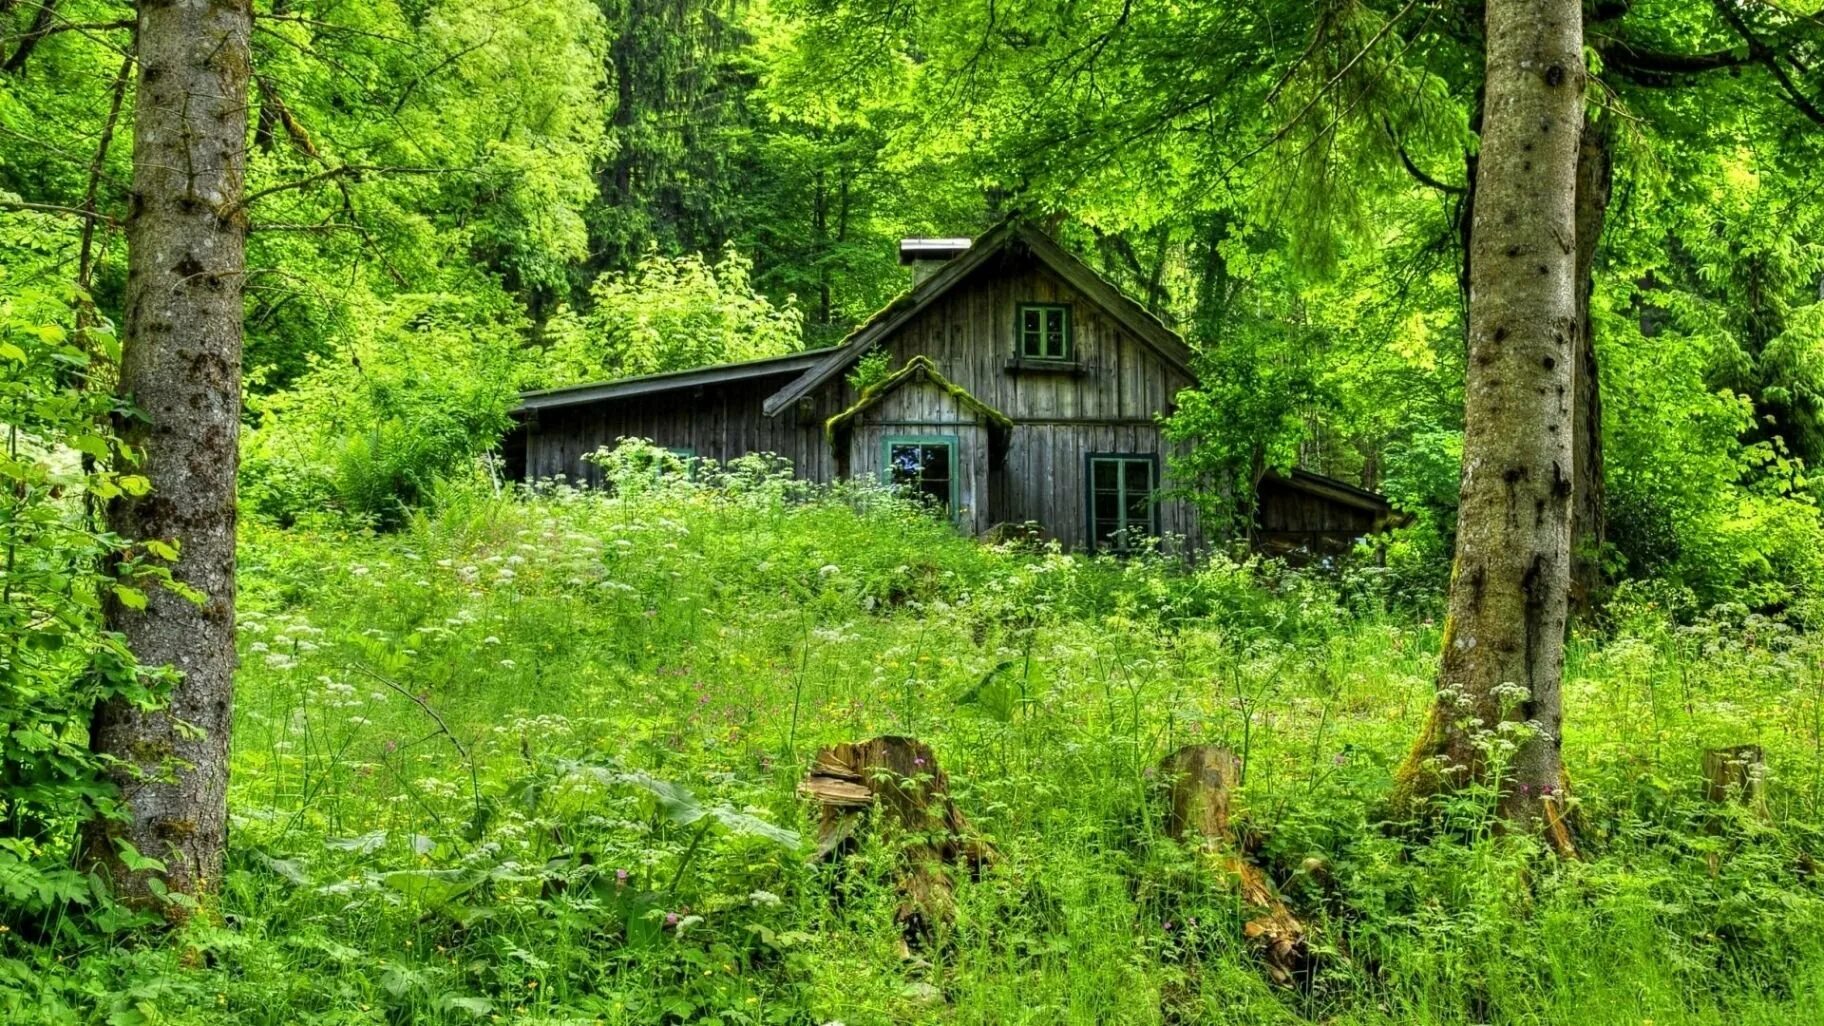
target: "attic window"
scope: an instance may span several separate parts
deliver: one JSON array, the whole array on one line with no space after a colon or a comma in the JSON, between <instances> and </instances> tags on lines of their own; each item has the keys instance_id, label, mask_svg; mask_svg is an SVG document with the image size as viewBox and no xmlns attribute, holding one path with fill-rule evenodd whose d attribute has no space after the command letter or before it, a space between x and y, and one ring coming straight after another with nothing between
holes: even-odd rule
<instances>
[{"instance_id":1,"label":"attic window","mask_svg":"<svg viewBox=\"0 0 1824 1026\"><path fill-rule=\"evenodd\" d=\"M1061 304L1020 304L1017 316L1018 352L1022 359L1048 361L1068 361L1073 357L1073 343L1070 327L1069 307Z\"/></svg>"}]
</instances>

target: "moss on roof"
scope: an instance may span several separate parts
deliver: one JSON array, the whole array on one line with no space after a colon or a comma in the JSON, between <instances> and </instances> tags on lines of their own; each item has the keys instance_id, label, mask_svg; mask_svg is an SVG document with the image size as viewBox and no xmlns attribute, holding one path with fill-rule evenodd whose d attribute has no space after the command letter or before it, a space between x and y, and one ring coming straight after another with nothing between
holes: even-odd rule
<instances>
[{"instance_id":1,"label":"moss on roof","mask_svg":"<svg viewBox=\"0 0 1824 1026\"><path fill-rule=\"evenodd\" d=\"M920 376L945 391L961 405L977 414L992 427L1004 431L1012 430L1013 420L942 375L932 360L921 354L911 358L904 366L866 388L851 406L828 419L825 426L826 439L835 445L839 433L860 413L882 400L886 395L908 381Z\"/></svg>"}]
</instances>

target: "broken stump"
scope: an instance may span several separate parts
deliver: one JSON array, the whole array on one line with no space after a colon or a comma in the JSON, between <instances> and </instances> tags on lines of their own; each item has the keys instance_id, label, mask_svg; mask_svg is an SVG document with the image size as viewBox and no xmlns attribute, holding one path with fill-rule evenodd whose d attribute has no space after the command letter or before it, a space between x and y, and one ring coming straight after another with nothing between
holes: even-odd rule
<instances>
[{"instance_id":1,"label":"broken stump","mask_svg":"<svg viewBox=\"0 0 1824 1026\"><path fill-rule=\"evenodd\" d=\"M1715 805L1736 804L1764 814L1765 754L1759 745L1740 745L1704 751L1702 761L1707 800Z\"/></svg>"},{"instance_id":2,"label":"broken stump","mask_svg":"<svg viewBox=\"0 0 1824 1026\"><path fill-rule=\"evenodd\" d=\"M1243 926L1244 936L1255 945L1273 982L1287 987L1309 972L1311 959L1304 926L1292 914L1265 873L1242 855L1231 822L1231 794L1240 777L1240 761L1227 749L1213 745L1188 745L1163 758L1159 771L1170 787L1165 827L1167 834L1177 841L1193 845L1222 878L1228 880L1252 916Z\"/></svg>"},{"instance_id":3,"label":"broken stump","mask_svg":"<svg viewBox=\"0 0 1824 1026\"><path fill-rule=\"evenodd\" d=\"M928 746L910 737L883 736L860 742L842 743L820 750L799 789L800 795L817 803L820 815L816 861L835 860L854 847L862 830L870 827L899 848L896 886L902 898L896 916L908 947L927 941L952 920L954 911L954 867L964 866L973 874L993 859L992 848L982 841L949 797L949 782Z\"/></svg>"}]
</instances>

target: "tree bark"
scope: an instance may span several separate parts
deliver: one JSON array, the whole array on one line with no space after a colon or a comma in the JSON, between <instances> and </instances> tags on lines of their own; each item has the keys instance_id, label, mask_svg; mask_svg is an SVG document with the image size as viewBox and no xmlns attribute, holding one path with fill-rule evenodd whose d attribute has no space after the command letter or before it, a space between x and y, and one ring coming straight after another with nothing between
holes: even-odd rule
<instances>
[{"instance_id":1,"label":"tree bark","mask_svg":"<svg viewBox=\"0 0 1824 1026\"><path fill-rule=\"evenodd\" d=\"M902 954L941 939L954 919L954 867L965 867L973 875L995 859L993 850L976 832L949 797L949 782L928 746L910 737L883 736L856 743L842 743L820 750L798 793L817 803L820 811L817 861L838 859L854 847L865 820L872 818L875 828L897 848L900 866L896 884L902 899L895 918L902 929Z\"/></svg>"},{"instance_id":2,"label":"tree bark","mask_svg":"<svg viewBox=\"0 0 1824 1026\"><path fill-rule=\"evenodd\" d=\"M1594 259L1604 229L1612 188L1612 166L1609 124L1599 123L1586 113L1580 138L1576 179L1576 244L1577 351L1573 366L1573 474L1570 606L1573 616L1586 617L1601 598L1604 585L1600 558L1606 539L1606 518L1601 397L1591 304L1594 291Z\"/></svg>"},{"instance_id":3,"label":"tree bark","mask_svg":"<svg viewBox=\"0 0 1824 1026\"><path fill-rule=\"evenodd\" d=\"M1560 690L1569 580L1576 342L1578 330L1576 231L1577 166L1583 114L1582 11L1577 0L1491 0L1487 5L1486 92L1469 253L1469 358L1466 370L1464 450L1458 535L1436 702L1429 723L1401 771L1398 799L1405 801L1477 780L1501 787L1501 813L1516 824L1545 828L1561 847L1569 847L1561 815Z\"/></svg>"},{"instance_id":4,"label":"tree bark","mask_svg":"<svg viewBox=\"0 0 1824 1026\"><path fill-rule=\"evenodd\" d=\"M250 67L251 10L247 0L170 0L140 5L132 194L127 222L128 264L120 390L141 412L117 424L154 488L150 495L114 501L108 511L109 526L125 538L174 540L180 553L173 576L203 596L200 604L169 590L154 591L142 612L110 600L107 626L122 633L142 665L171 665L181 674L167 706L152 711L113 701L95 710L92 747L119 761L115 777L129 808L127 820L91 823L84 855L129 902L150 903L156 891L149 873L130 871L121 857L121 842L165 863L164 887L190 895L210 890L219 880L226 833L226 793L234 647L236 479L240 399L245 221L243 208Z\"/></svg>"}]
</instances>

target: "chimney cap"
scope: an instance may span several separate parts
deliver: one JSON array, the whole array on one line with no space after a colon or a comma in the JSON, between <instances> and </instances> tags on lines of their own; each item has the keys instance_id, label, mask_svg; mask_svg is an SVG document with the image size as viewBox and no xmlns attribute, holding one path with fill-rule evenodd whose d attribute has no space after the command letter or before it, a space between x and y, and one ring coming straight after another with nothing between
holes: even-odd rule
<instances>
[{"instance_id":1,"label":"chimney cap","mask_svg":"<svg viewBox=\"0 0 1824 1026\"><path fill-rule=\"evenodd\" d=\"M967 251L972 243L972 239L965 237L950 238L905 238L899 242L899 261L902 265L922 261L947 261Z\"/></svg>"}]
</instances>

